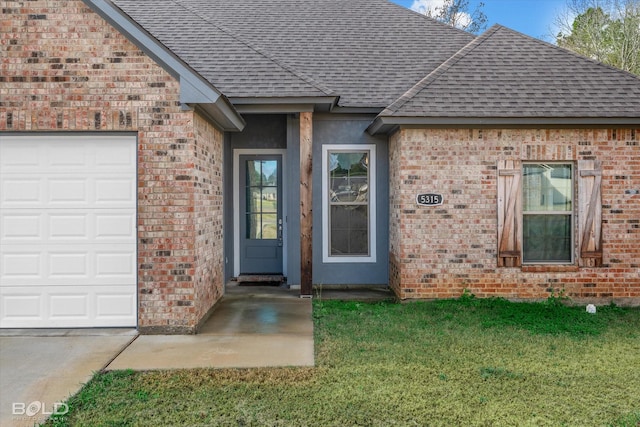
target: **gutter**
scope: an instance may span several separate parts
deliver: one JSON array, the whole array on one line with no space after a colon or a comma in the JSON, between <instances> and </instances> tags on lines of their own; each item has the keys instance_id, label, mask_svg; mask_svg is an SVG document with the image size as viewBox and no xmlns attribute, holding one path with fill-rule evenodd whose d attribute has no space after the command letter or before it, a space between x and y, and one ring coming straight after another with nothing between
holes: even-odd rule
<instances>
[{"instance_id":1,"label":"gutter","mask_svg":"<svg viewBox=\"0 0 640 427\"><path fill-rule=\"evenodd\" d=\"M410 117L378 116L369 126L366 130L370 135L385 134L391 134L400 128L490 128L595 128L618 127L635 127L640 126L640 117Z\"/></svg>"}]
</instances>

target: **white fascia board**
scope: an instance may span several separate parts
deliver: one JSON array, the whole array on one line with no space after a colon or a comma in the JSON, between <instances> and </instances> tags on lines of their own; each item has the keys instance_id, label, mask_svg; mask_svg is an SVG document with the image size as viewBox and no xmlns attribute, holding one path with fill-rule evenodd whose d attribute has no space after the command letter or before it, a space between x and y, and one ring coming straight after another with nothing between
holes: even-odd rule
<instances>
[{"instance_id":1,"label":"white fascia board","mask_svg":"<svg viewBox=\"0 0 640 427\"><path fill-rule=\"evenodd\" d=\"M148 33L138 24L126 15L109 0L83 0L83 2L115 28L180 82L180 102L190 106L199 105L208 113L207 115L226 131L242 130L244 123L243 119L223 94L188 66L178 57Z\"/></svg>"}]
</instances>

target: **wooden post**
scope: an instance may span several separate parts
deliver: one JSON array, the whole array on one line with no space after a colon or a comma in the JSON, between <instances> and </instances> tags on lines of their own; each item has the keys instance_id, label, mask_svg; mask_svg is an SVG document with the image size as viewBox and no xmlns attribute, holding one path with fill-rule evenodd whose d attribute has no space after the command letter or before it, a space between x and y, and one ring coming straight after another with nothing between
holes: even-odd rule
<instances>
[{"instance_id":1,"label":"wooden post","mask_svg":"<svg viewBox=\"0 0 640 427\"><path fill-rule=\"evenodd\" d=\"M312 112L300 112L300 213L301 217L300 222L301 269L301 297L312 297L312 184L312 149L313 135Z\"/></svg>"}]
</instances>

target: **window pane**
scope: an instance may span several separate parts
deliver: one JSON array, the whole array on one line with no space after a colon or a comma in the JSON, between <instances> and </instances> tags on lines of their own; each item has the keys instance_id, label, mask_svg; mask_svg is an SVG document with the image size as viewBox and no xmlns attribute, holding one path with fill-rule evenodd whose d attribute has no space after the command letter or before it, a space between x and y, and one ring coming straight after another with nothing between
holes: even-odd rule
<instances>
[{"instance_id":1,"label":"window pane","mask_svg":"<svg viewBox=\"0 0 640 427\"><path fill-rule=\"evenodd\" d=\"M571 262L572 235L571 232L571 215L524 215L523 222L523 258L524 262Z\"/></svg>"},{"instance_id":2,"label":"window pane","mask_svg":"<svg viewBox=\"0 0 640 427\"><path fill-rule=\"evenodd\" d=\"M556 211L572 211L573 183L571 165L563 164L525 164L523 172L523 208L525 212Z\"/></svg>"},{"instance_id":3,"label":"window pane","mask_svg":"<svg viewBox=\"0 0 640 427\"><path fill-rule=\"evenodd\" d=\"M262 186L272 186L274 187L278 185L277 160L269 160L267 161L261 161L262 167Z\"/></svg>"},{"instance_id":4,"label":"window pane","mask_svg":"<svg viewBox=\"0 0 640 427\"><path fill-rule=\"evenodd\" d=\"M330 255L369 255L368 220L368 206L364 205L349 206L339 205L337 206L331 206L330 215L331 232Z\"/></svg>"},{"instance_id":5,"label":"window pane","mask_svg":"<svg viewBox=\"0 0 640 427\"><path fill-rule=\"evenodd\" d=\"M247 213L259 213L262 208L261 197L261 193L259 188L252 188L248 187L246 194L246 207Z\"/></svg>"},{"instance_id":6,"label":"window pane","mask_svg":"<svg viewBox=\"0 0 640 427\"><path fill-rule=\"evenodd\" d=\"M262 219L260 214L246 214L246 238L251 239L262 239L262 234L261 230L262 228Z\"/></svg>"},{"instance_id":7,"label":"window pane","mask_svg":"<svg viewBox=\"0 0 640 427\"><path fill-rule=\"evenodd\" d=\"M330 175L329 179L330 193L330 201L334 202L349 203L353 202L360 203L366 203L368 200L368 172L369 156L368 152L352 152L348 153L329 153L329 167Z\"/></svg>"},{"instance_id":8,"label":"window pane","mask_svg":"<svg viewBox=\"0 0 640 427\"><path fill-rule=\"evenodd\" d=\"M261 162L259 161L248 160L246 169L247 177L247 186L260 186L262 181L261 176L262 175L261 170Z\"/></svg>"},{"instance_id":9,"label":"window pane","mask_svg":"<svg viewBox=\"0 0 640 427\"><path fill-rule=\"evenodd\" d=\"M262 189L262 212L275 213L277 212L277 188L273 187L266 187Z\"/></svg>"},{"instance_id":10,"label":"window pane","mask_svg":"<svg viewBox=\"0 0 640 427\"><path fill-rule=\"evenodd\" d=\"M278 187L278 162L275 160L259 160L261 161L248 160L246 166L247 175L246 180L246 234L248 239L277 239Z\"/></svg>"},{"instance_id":11,"label":"window pane","mask_svg":"<svg viewBox=\"0 0 640 427\"><path fill-rule=\"evenodd\" d=\"M277 215L274 213L270 214L262 214L261 237L263 239L277 239Z\"/></svg>"},{"instance_id":12,"label":"window pane","mask_svg":"<svg viewBox=\"0 0 640 427\"><path fill-rule=\"evenodd\" d=\"M276 160L260 160L262 161L247 160L247 181L248 185L253 187L272 186L278 186L278 173L277 169L278 163Z\"/></svg>"}]
</instances>

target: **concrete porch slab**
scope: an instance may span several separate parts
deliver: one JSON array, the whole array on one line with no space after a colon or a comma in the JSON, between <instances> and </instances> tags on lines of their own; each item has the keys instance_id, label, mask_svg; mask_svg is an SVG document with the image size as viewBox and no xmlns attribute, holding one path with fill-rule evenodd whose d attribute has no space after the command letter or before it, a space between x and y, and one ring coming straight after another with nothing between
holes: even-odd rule
<instances>
[{"instance_id":1,"label":"concrete porch slab","mask_svg":"<svg viewBox=\"0 0 640 427\"><path fill-rule=\"evenodd\" d=\"M307 337L280 335L265 335L261 336L245 335L218 335L165 336L155 335L141 336L107 367L107 370L131 369L136 370L182 369L199 368L245 368L295 366L314 366L313 347L313 339Z\"/></svg>"},{"instance_id":2,"label":"concrete porch slab","mask_svg":"<svg viewBox=\"0 0 640 427\"><path fill-rule=\"evenodd\" d=\"M284 288L260 286L242 287L228 284L226 294L197 335L141 335L105 368L111 370L127 369L144 370L200 368L204 367L223 368L278 367L287 366L314 366L314 345L311 300L299 298L297 293Z\"/></svg>"}]
</instances>

